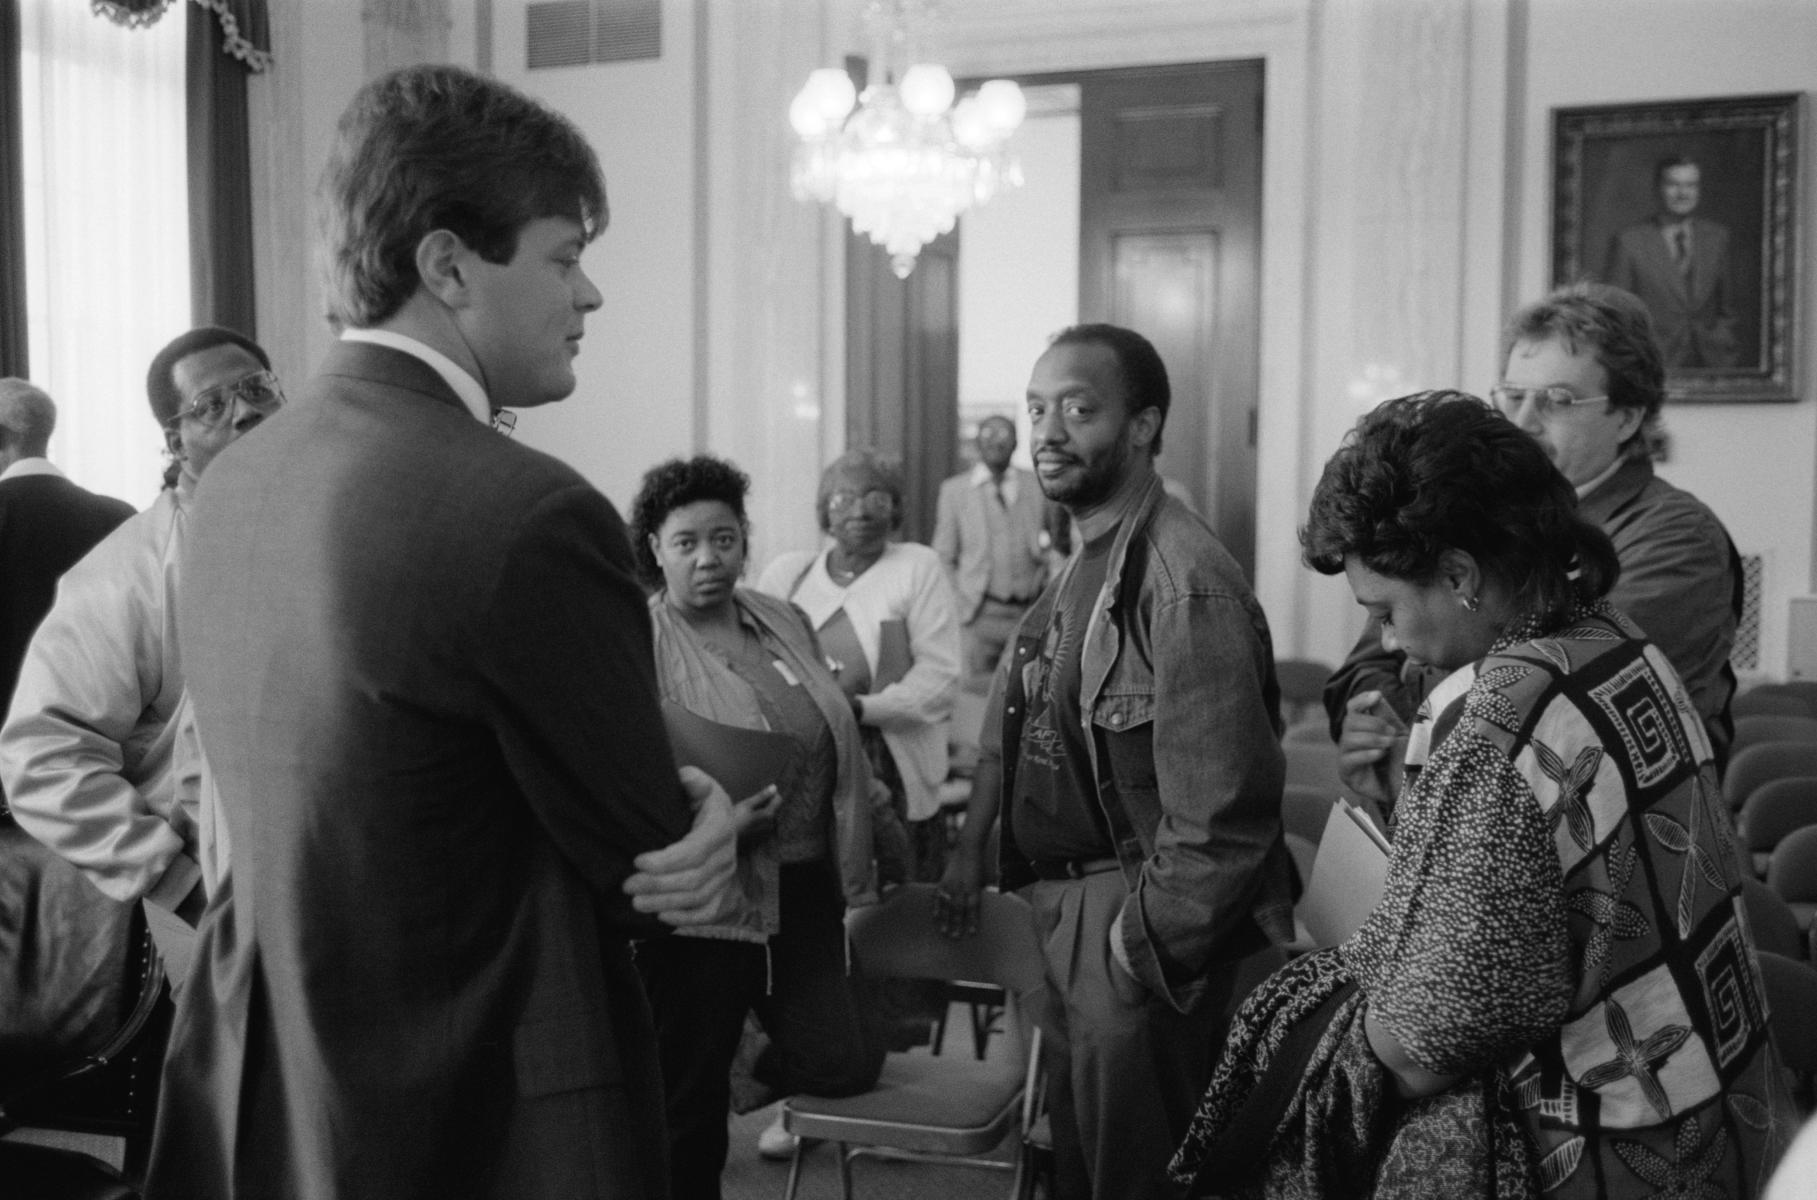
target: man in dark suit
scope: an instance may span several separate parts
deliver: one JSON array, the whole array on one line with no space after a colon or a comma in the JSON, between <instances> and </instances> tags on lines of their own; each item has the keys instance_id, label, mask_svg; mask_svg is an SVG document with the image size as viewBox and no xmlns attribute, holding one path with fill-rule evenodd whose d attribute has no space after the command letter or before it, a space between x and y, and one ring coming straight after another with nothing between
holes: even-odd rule
<instances>
[{"instance_id":1,"label":"man in dark suit","mask_svg":"<svg viewBox=\"0 0 1817 1200\"><path fill-rule=\"evenodd\" d=\"M724 916L736 862L729 799L702 774L677 775L659 712L647 610L618 513L572 469L487 427L500 409L553 402L570 394L585 316L602 303L580 260L607 213L595 154L569 121L514 90L455 67L416 67L369 82L344 114L319 193L332 310L344 339L290 405L217 461L198 497L179 617L198 729L232 847L231 868L202 921L197 962L173 1029L148 1187L152 1200L240 1197L664 1197L668 1189L654 1035L626 939Z\"/></svg>"},{"instance_id":2,"label":"man in dark suit","mask_svg":"<svg viewBox=\"0 0 1817 1200\"><path fill-rule=\"evenodd\" d=\"M1667 367L1734 367L1738 362L1734 284L1730 277L1730 233L1723 224L1693 215L1700 201L1701 170L1697 163L1680 155L1659 162L1655 178L1661 205L1655 216L1624 229L1612 240L1602 281L1636 294L1646 306Z\"/></svg>"},{"instance_id":3,"label":"man in dark suit","mask_svg":"<svg viewBox=\"0 0 1817 1200\"><path fill-rule=\"evenodd\" d=\"M59 577L134 511L125 502L89 492L68 480L46 457L57 411L50 396L24 379L0 378L0 712L13 692L21 660L37 626L51 606Z\"/></svg>"}]
</instances>

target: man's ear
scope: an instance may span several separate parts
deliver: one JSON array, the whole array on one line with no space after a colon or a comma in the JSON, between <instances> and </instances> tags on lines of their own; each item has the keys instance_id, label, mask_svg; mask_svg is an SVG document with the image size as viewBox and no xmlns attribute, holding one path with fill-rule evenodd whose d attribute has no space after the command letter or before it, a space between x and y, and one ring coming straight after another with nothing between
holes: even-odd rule
<instances>
[{"instance_id":1,"label":"man's ear","mask_svg":"<svg viewBox=\"0 0 1817 1200\"><path fill-rule=\"evenodd\" d=\"M448 307L455 308L464 307L468 300L469 268L472 252L459 236L446 229L436 229L427 234L418 242L415 255L415 264L424 288Z\"/></svg>"},{"instance_id":2,"label":"man's ear","mask_svg":"<svg viewBox=\"0 0 1817 1200\"><path fill-rule=\"evenodd\" d=\"M1163 419L1161 411L1158 407L1149 406L1135 414L1130 420L1130 431L1131 443L1135 448L1145 450L1151 447L1160 431Z\"/></svg>"}]
</instances>

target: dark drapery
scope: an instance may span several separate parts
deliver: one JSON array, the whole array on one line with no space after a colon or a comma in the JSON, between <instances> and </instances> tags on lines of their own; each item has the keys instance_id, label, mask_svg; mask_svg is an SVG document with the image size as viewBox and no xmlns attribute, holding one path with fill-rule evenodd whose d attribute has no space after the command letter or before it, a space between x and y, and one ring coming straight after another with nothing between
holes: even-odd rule
<instances>
[{"instance_id":1,"label":"dark drapery","mask_svg":"<svg viewBox=\"0 0 1817 1200\"><path fill-rule=\"evenodd\" d=\"M23 161L20 79L20 16L18 0L0 0L0 376L29 377L22 177Z\"/></svg>"},{"instance_id":2,"label":"dark drapery","mask_svg":"<svg viewBox=\"0 0 1817 1200\"><path fill-rule=\"evenodd\" d=\"M193 322L222 325L256 338L247 76L268 64L265 0L233 0L228 4L187 5L187 136Z\"/></svg>"}]
</instances>

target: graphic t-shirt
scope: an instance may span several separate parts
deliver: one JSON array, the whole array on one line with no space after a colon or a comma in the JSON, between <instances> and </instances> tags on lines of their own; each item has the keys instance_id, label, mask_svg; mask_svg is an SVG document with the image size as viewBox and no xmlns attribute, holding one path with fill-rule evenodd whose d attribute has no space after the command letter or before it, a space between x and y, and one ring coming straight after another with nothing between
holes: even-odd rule
<instances>
[{"instance_id":1,"label":"graphic t-shirt","mask_svg":"<svg viewBox=\"0 0 1817 1200\"><path fill-rule=\"evenodd\" d=\"M1115 527L1083 547L1079 561L1055 606L1037 652L1021 668L1021 688L1026 709L1010 813L1012 835L1019 850L1033 861L1103 858L1114 852L1097 797L1080 706L1082 645L1092 610L1105 579Z\"/></svg>"}]
</instances>

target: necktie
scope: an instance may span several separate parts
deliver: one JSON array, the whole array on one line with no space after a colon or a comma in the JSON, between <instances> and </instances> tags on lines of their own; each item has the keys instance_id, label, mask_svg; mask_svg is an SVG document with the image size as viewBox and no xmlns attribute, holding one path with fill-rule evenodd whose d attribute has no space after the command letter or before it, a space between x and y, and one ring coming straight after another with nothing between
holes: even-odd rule
<instances>
[{"instance_id":1,"label":"necktie","mask_svg":"<svg viewBox=\"0 0 1817 1200\"><path fill-rule=\"evenodd\" d=\"M1674 260L1681 273L1688 273L1690 263L1689 240L1689 231L1682 223L1673 232L1673 246Z\"/></svg>"},{"instance_id":2,"label":"necktie","mask_svg":"<svg viewBox=\"0 0 1817 1200\"><path fill-rule=\"evenodd\" d=\"M1006 501L1003 489L1003 484L1001 479L993 479L992 484L993 491L997 504L1001 507L1007 507Z\"/></svg>"}]
</instances>

